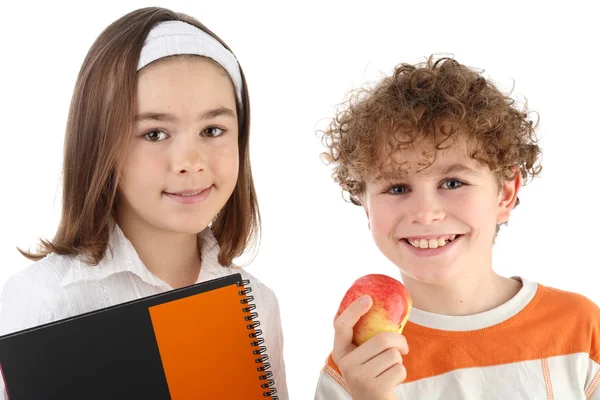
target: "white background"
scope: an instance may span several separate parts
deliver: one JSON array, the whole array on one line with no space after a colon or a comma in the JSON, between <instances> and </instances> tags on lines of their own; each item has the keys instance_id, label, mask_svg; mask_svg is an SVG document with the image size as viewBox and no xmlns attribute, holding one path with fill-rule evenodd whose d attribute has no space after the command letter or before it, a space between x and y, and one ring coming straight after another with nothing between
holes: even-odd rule
<instances>
[{"instance_id":1,"label":"white background","mask_svg":"<svg viewBox=\"0 0 600 400\"><path fill-rule=\"evenodd\" d=\"M484 70L506 91L515 84L514 93L521 99L526 96L532 109L540 113L544 172L521 192L522 202L501 232L495 250L495 270L504 275L521 275L551 286L582 293L599 303L598 283L593 277L598 269L596 228L600 225L597 172L600 137L597 120L600 93L598 40L600 29L591 8L576 0L553 5L521 2L458 2L372 1L351 5L347 2L300 2L158 1L152 2L123 0L116 3L74 2L71 8L60 2L22 2L2 6L0 30L0 113L1 119L0 166L2 182L0 283L29 263L15 248L34 246L39 236L51 237L58 223L60 206L60 169L64 127L73 86L83 58L98 34L113 20L140 6L160 5L195 16L228 43L240 61L248 79L252 109L252 163L264 223L262 244L257 259L247 268L276 291L281 304L289 388L292 399L311 399L319 372L332 344L332 319L344 293L353 280L365 273L380 272L398 277L397 269L376 252L362 210L345 202L318 155L323 149L316 131L323 127L350 88L390 72L396 63L421 61L431 53L453 53L457 60Z\"/></svg>"}]
</instances>

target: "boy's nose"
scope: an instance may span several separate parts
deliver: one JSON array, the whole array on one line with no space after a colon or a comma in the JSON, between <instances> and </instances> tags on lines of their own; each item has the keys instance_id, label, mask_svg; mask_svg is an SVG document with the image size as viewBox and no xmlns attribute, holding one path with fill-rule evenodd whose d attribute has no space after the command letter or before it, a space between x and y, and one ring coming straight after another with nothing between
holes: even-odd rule
<instances>
[{"instance_id":1,"label":"boy's nose","mask_svg":"<svg viewBox=\"0 0 600 400\"><path fill-rule=\"evenodd\" d=\"M438 201L430 196L421 196L415 200L415 202L411 216L412 223L418 223L424 225L428 225L434 223L434 222L443 220L445 215L443 209Z\"/></svg>"}]
</instances>

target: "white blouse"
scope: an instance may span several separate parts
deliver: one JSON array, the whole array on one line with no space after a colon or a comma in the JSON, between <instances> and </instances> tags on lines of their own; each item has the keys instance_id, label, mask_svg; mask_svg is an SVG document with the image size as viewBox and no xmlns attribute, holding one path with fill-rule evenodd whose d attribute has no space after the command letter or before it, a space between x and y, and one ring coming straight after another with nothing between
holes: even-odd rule
<instances>
[{"instance_id":1,"label":"white blouse","mask_svg":"<svg viewBox=\"0 0 600 400\"><path fill-rule=\"evenodd\" d=\"M0 296L0 336L42 324L170 290L170 286L150 272L141 261L131 242L127 239L120 228L116 225L110 236L106 255L97 266L90 266L82 262L79 257L51 254L25 268L7 281ZM289 400L283 355L283 337L278 299L273 291L245 270L236 266L224 267L218 263L219 246L209 227L200 234L202 263L197 283L239 272L243 279L249 280L265 341L279 400ZM7 399L3 382L0 378L0 399Z\"/></svg>"}]
</instances>

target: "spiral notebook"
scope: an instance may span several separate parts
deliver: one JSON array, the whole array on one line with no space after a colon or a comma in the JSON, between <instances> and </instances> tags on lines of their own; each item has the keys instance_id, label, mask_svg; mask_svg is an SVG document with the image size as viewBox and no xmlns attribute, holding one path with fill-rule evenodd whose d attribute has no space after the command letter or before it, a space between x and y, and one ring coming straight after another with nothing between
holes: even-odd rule
<instances>
[{"instance_id":1,"label":"spiral notebook","mask_svg":"<svg viewBox=\"0 0 600 400\"><path fill-rule=\"evenodd\" d=\"M121 304L0 337L0 368L10 400L152 399L161 400L220 399L277 399L275 384L268 360L267 353L249 283L239 273Z\"/></svg>"}]
</instances>

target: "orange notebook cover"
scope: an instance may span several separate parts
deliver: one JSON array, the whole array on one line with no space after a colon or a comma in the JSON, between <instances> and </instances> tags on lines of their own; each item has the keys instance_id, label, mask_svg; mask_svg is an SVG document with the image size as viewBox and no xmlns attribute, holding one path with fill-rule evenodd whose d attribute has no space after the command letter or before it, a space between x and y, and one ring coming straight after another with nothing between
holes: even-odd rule
<instances>
[{"instance_id":1,"label":"orange notebook cover","mask_svg":"<svg viewBox=\"0 0 600 400\"><path fill-rule=\"evenodd\" d=\"M242 280L240 273L118 305L0 337L0 367L10 400L55 399L130 399L134 398L183 400L196 399L276 399L276 383L273 379L256 309L248 281Z\"/></svg>"}]
</instances>

